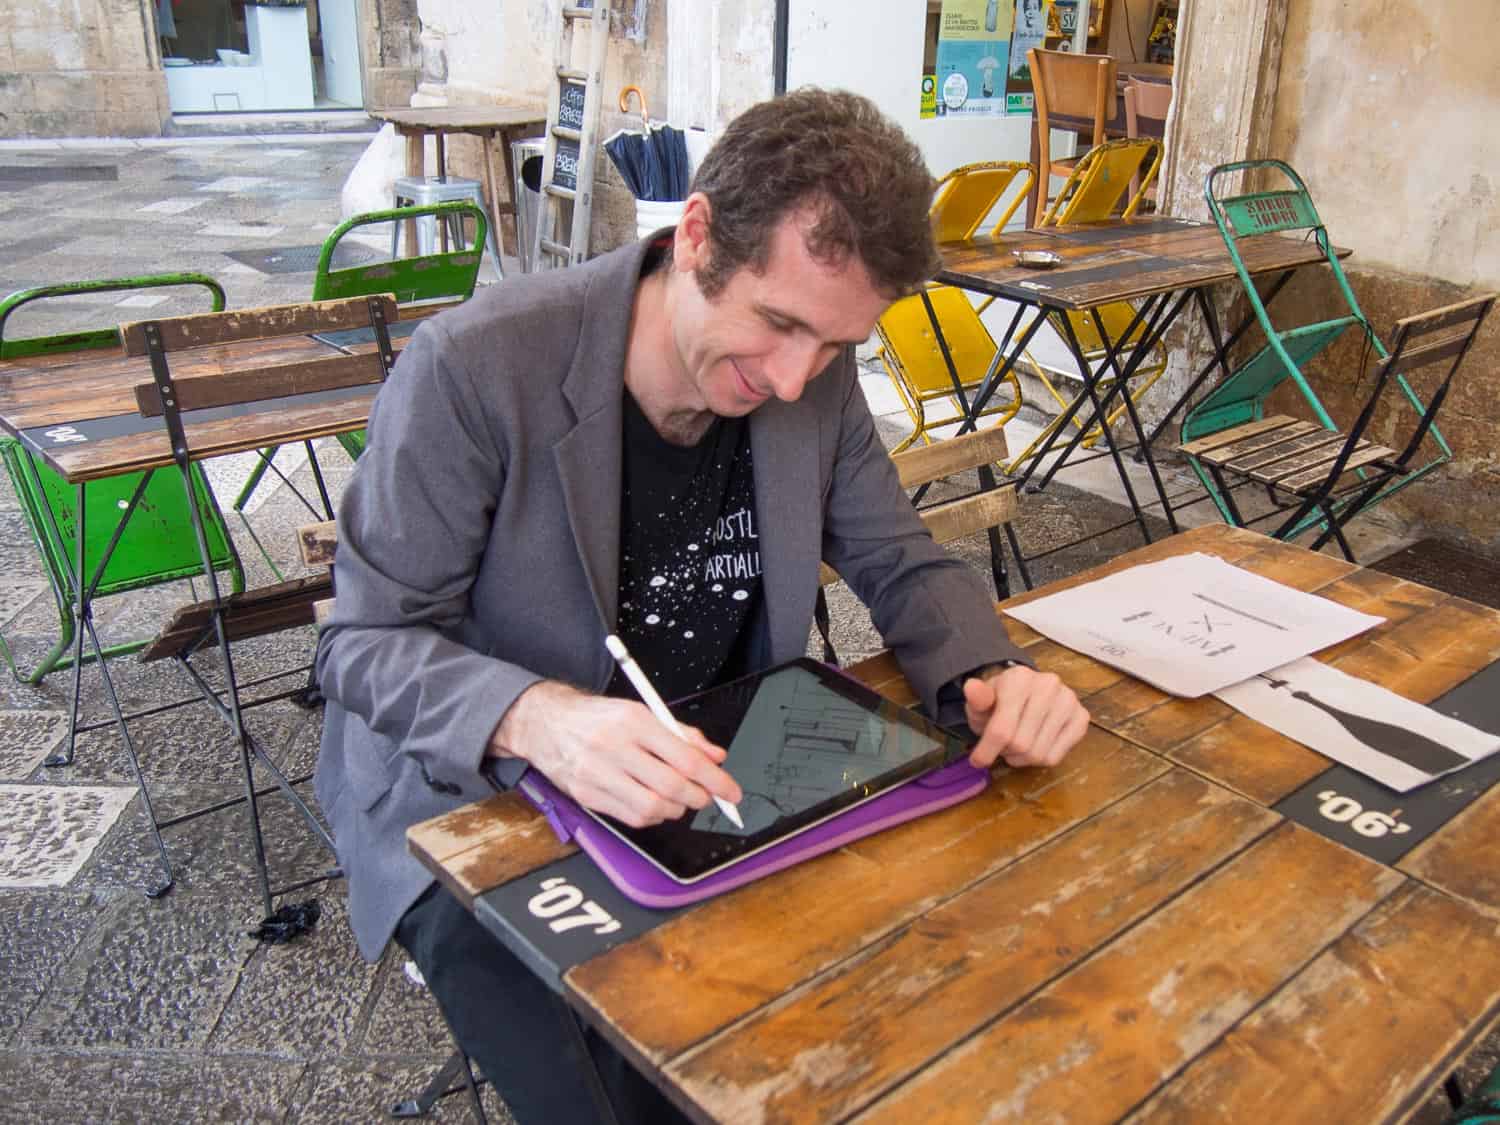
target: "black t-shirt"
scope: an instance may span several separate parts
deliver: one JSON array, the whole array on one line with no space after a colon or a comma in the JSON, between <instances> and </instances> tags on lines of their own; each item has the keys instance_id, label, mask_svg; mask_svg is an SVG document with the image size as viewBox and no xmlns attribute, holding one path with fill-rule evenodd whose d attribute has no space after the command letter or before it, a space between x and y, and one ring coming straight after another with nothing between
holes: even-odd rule
<instances>
[{"instance_id":1,"label":"black t-shirt","mask_svg":"<svg viewBox=\"0 0 1500 1125\"><path fill-rule=\"evenodd\" d=\"M761 566L755 516L753 471L748 424L744 418L717 419L694 446L676 446L662 439L628 392L624 396L623 457L618 633L663 698L671 701L740 674L741 635L761 596ZM633 691L617 670L608 693L633 697Z\"/></svg>"}]
</instances>

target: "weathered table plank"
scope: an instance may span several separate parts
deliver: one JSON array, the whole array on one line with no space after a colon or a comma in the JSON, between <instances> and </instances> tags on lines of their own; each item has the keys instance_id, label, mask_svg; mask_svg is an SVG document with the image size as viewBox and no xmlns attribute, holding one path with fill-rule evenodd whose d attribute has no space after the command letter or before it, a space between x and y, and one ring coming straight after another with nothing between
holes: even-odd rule
<instances>
[{"instance_id":1,"label":"weathered table plank","mask_svg":"<svg viewBox=\"0 0 1500 1125\"><path fill-rule=\"evenodd\" d=\"M604 1032L613 1036L630 1056L658 1065L792 988L882 940L941 901L1047 843L1165 771L1166 764L1101 731L1092 731L1057 771L1001 771L987 791L959 805L878 834L712 900L636 939L570 971L566 982L585 1010L610 1013Z\"/></svg>"},{"instance_id":2,"label":"weathered table plank","mask_svg":"<svg viewBox=\"0 0 1500 1125\"><path fill-rule=\"evenodd\" d=\"M1455 1065L1500 1005L1500 939L1494 923L1473 909L1420 886L1408 885L1395 893L1320 956L1290 984L1189 1066L1185 1073L1128 1119L1133 1123L1224 1121L1380 1122L1398 1120L1419 1107L1435 1080L1431 1063L1435 1055Z\"/></svg>"},{"instance_id":3,"label":"weathered table plank","mask_svg":"<svg viewBox=\"0 0 1500 1125\"><path fill-rule=\"evenodd\" d=\"M1402 884L1401 875L1287 823L1158 911L1119 940L938 1061L855 1119L862 1122L1115 1121L1211 1044ZM1288 888L1286 893L1267 893L1268 888Z\"/></svg>"},{"instance_id":4,"label":"weathered table plank","mask_svg":"<svg viewBox=\"0 0 1500 1125\"><path fill-rule=\"evenodd\" d=\"M518 793L504 793L415 825L408 830L409 847L467 908L472 909L475 896L542 865L575 853L576 846L560 842L547 819Z\"/></svg>"},{"instance_id":5,"label":"weathered table plank","mask_svg":"<svg viewBox=\"0 0 1500 1125\"><path fill-rule=\"evenodd\" d=\"M1053 842L949 900L842 970L815 982L682 1057L667 1069L671 1077L719 1120L810 1123L836 1120L859 1109L1022 1000L1033 990L1071 968L1277 823L1276 816L1182 771L1172 771Z\"/></svg>"}]
</instances>

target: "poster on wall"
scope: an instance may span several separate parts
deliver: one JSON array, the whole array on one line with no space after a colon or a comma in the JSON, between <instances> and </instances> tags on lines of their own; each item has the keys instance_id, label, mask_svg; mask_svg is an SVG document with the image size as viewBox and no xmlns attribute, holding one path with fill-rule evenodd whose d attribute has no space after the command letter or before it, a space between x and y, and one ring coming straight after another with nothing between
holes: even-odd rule
<instances>
[{"instance_id":1,"label":"poster on wall","mask_svg":"<svg viewBox=\"0 0 1500 1125\"><path fill-rule=\"evenodd\" d=\"M939 24L936 75L936 116L971 116L997 115L1005 113L1007 64L1013 18L1013 0L943 0Z\"/></svg>"},{"instance_id":2,"label":"poster on wall","mask_svg":"<svg viewBox=\"0 0 1500 1125\"><path fill-rule=\"evenodd\" d=\"M1015 0L1014 24L1010 40L1006 87L1005 113L1030 114L1033 108L1034 96L1027 53L1030 49L1044 47L1052 0Z\"/></svg>"}]
</instances>

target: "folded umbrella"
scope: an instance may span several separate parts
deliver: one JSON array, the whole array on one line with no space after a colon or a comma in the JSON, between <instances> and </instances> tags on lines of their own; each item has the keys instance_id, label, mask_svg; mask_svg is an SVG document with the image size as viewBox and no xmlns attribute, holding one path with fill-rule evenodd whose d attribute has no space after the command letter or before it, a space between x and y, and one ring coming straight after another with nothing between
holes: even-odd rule
<instances>
[{"instance_id":1,"label":"folded umbrella","mask_svg":"<svg viewBox=\"0 0 1500 1125\"><path fill-rule=\"evenodd\" d=\"M642 131L620 130L607 139L604 145L606 152L627 186L638 199L650 201L671 201L685 199L688 185L686 144L683 131L669 125L651 125L643 95L637 86L627 86L620 92L619 105L622 112L627 112L632 92L641 102Z\"/></svg>"}]
</instances>

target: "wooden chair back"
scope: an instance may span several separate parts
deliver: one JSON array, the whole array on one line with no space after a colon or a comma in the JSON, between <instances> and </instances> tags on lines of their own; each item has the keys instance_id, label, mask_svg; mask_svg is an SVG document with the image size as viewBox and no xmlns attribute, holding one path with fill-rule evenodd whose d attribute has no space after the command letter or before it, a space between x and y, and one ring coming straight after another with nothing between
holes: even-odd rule
<instances>
[{"instance_id":1,"label":"wooden chair back","mask_svg":"<svg viewBox=\"0 0 1500 1125\"><path fill-rule=\"evenodd\" d=\"M1003 427L997 425L978 431L906 450L891 456L903 488L916 489L980 467L1002 464L1009 454ZM1013 522L1019 511L1014 485L998 482L987 488L982 484L972 493L919 509L920 516L937 543L944 545L977 532L998 528ZM1008 584L1001 559L996 577L997 593L1002 598L1008 595ZM820 583L826 585L840 580L838 574L825 563L820 565Z\"/></svg>"},{"instance_id":2,"label":"wooden chair back","mask_svg":"<svg viewBox=\"0 0 1500 1125\"><path fill-rule=\"evenodd\" d=\"M1173 90L1171 84L1130 79L1125 86L1124 97L1127 136L1133 138L1141 136L1141 121L1148 119L1154 121L1165 122L1173 99Z\"/></svg>"},{"instance_id":3,"label":"wooden chair back","mask_svg":"<svg viewBox=\"0 0 1500 1125\"><path fill-rule=\"evenodd\" d=\"M151 355L155 380L133 388L139 414L148 417L166 417L168 429L174 432L174 446L187 455L186 440L177 441L181 412L265 401L282 397L380 383L388 373L395 356L385 329L400 316L392 295L383 295L210 313L121 325L122 345L129 356ZM169 356L181 350L351 329L377 327L377 350L360 354L337 354L286 364L271 364L263 368L171 379ZM200 457L212 454L212 449L190 451ZM165 384L171 384L170 402L164 392Z\"/></svg>"},{"instance_id":4,"label":"wooden chair back","mask_svg":"<svg viewBox=\"0 0 1500 1125\"><path fill-rule=\"evenodd\" d=\"M1033 83L1035 124L1038 136L1038 162L1034 214L1044 211L1050 194L1049 175L1053 173L1067 175L1068 163L1051 160L1049 131L1054 128L1071 130L1088 136L1090 148L1099 145L1104 139L1105 124L1113 116L1118 65L1112 56L1080 54L1032 47L1027 54Z\"/></svg>"},{"instance_id":5,"label":"wooden chair back","mask_svg":"<svg viewBox=\"0 0 1500 1125\"><path fill-rule=\"evenodd\" d=\"M1144 122L1157 123L1154 129L1148 130L1148 136L1164 135L1166 121L1173 98L1173 90L1170 83L1143 81L1132 78L1127 81L1123 96L1127 138L1137 138L1142 136L1141 128ZM1138 177L1131 182L1131 192L1133 196L1141 193L1142 185ZM1144 194L1154 200L1156 193L1156 184L1147 184Z\"/></svg>"},{"instance_id":6,"label":"wooden chair back","mask_svg":"<svg viewBox=\"0 0 1500 1125\"><path fill-rule=\"evenodd\" d=\"M982 530L988 534L992 577L1000 600L1010 595L1004 552L998 533L1004 528L1028 589L1031 583L1011 525L1018 511L1015 485L995 479L994 467L1007 459L1008 449L1001 424L982 430L893 454L892 459L904 489L917 489L919 498L927 486L968 470L978 470L978 487L970 494L917 508L922 520L937 543L944 545ZM826 563L820 563L820 588L814 605L814 621L822 640L824 661L837 664L837 655L831 640L831 620L824 588L841 580L839 574Z\"/></svg>"}]
</instances>

